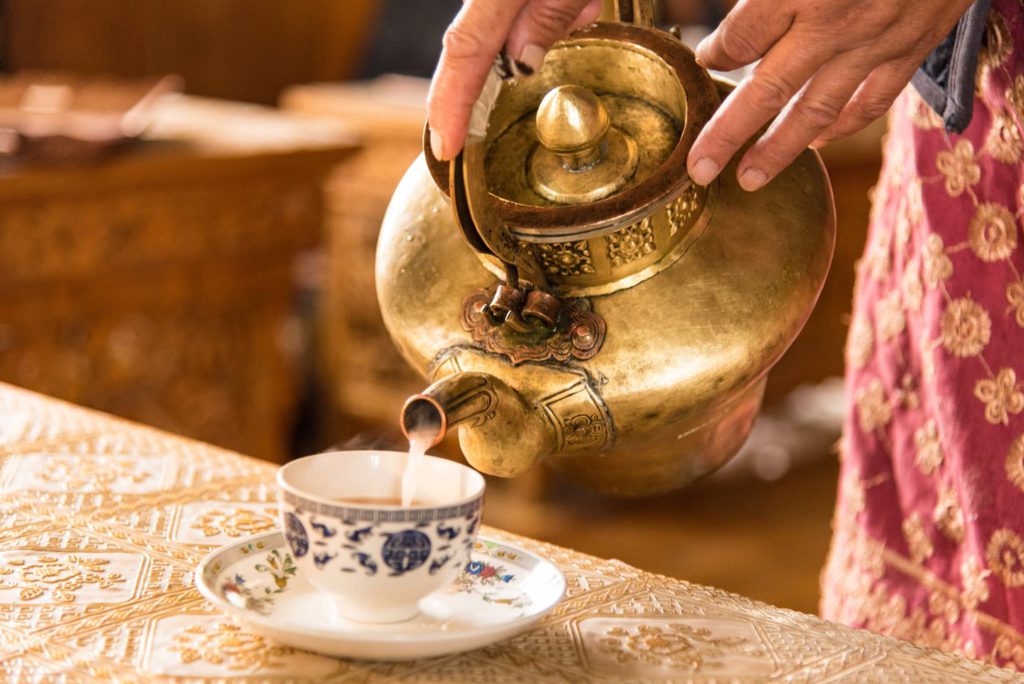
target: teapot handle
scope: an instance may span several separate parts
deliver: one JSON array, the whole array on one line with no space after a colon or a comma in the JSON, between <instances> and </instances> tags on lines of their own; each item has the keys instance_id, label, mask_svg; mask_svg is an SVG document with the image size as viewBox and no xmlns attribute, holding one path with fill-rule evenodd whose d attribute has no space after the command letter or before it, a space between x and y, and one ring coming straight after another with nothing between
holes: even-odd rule
<instances>
[{"instance_id":1,"label":"teapot handle","mask_svg":"<svg viewBox=\"0 0 1024 684\"><path fill-rule=\"evenodd\" d=\"M655 17L654 4L652 0L603 0L603 8L598 20L603 21L631 24L652 28L655 24Z\"/></svg>"}]
</instances>

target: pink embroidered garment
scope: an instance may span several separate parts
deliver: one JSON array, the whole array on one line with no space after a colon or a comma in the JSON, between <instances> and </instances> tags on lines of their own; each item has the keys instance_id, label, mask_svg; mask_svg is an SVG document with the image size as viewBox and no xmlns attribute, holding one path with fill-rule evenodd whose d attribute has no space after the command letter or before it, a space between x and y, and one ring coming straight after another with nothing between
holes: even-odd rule
<instances>
[{"instance_id":1,"label":"pink embroidered garment","mask_svg":"<svg viewBox=\"0 0 1024 684\"><path fill-rule=\"evenodd\" d=\"M822 613L827 618L1024 670L1024 239L1021 232L1024 182L1024 9L1018 0L995 0L980 57L973 121L962 135L946 134L941 121L909 87L894 107L866 250L860 263L847 351L847 385L851 408L846 425L832 551L823 575Z\"/></svg>"}]
</instances>

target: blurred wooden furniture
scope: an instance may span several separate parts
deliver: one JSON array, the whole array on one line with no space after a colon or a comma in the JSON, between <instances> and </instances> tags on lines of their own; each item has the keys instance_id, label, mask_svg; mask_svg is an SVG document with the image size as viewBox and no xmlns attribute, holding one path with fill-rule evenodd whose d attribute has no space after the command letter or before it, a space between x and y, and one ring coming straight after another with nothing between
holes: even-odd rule
<instances>
[{"instance_id":1,"label":"blurred wooden furniture","mask_svg":"<svg viewBox=\"0 0 1024 684\"><path fill-rule=\"evenodd\" d=\"M0 6L0 38L4 70L41 69L73 70L85 74L133 77L174 72L184 77L188 93L273 104L282 88L293 83L350 78L357 72L366 41L377 14L377 0L303 0L297 3L274 0L101 0L5 0Z\"/></svg>"},{"instance_id":2,"label":"blurred wooden furniture","mask_svg":"<svg viewBox=\"0 0 1024 684\"><path fill-rule=\"evenodd\" d=\"M326 221L329 261L324 308L324 361L334 413L343 419L339 434L328 435L330 439L344 438L362 430L398 432L397 416L407 396L423 388L423 380L402 360L384 328L377 303L374 275L374 254L382 217L399 180L422 149L426 81L394 76L363 83L302 85L285 90L280 104L286 111L319 117L333 117L358 131L363 146L332 173L326 187Z\"/></svg>"},{"instance_id":3,"label":"blurred wooden furniture","mask_svg":"<svg viewBox=\"0 0 1024 684\"><path fill-rule=\"evenodd\" d=\"M354 145L335 123L298 121L267 108L171 95L160 99L147 138L104 162L81 166L52 167L8 164L0 168L0 379L274 460L283 458L296 400L295 373L287 352L293 304L293 262L297 253L319 242L323 177Z\"/></svg>"}]
</instances>

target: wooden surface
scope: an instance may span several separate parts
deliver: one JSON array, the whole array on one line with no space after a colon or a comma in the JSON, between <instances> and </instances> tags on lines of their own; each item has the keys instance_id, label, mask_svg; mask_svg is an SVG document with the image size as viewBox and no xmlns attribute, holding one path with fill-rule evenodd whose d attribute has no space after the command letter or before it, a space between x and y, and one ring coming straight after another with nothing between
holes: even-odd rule
<instances>
[{"instance_id":1,"label":"wooden surface","mask_svg":"<svg viewBox=\"0 0 1024 684\"><path fill-rule=\"evenodd\" d=\"M716 589L656 575L627 565L488 528L488 534L547 557L566 574L566 598L537 627L511 640L462 654L397 664L334 660L276 645L218 613L193 587L192 570L213 547L236 540L241 515L249 532L276 527L274 468L254 459L88 411L7 386L0 386L0 571L0 677L10 681L104 682L113 681L166 681L170 677L188 677L191 681L266 680L362 682L667 682L1011 682L1014 673L759 603Z\"/></svg>"},{"instance_id":2,"label":"wooden surface","mask_svg":"<svg viewBox=\"0 0 1024 684\"><path fill-rule=\"evenodd\" d=\"M283 87L299 82L350 78L355 72L377 8L377 0L303 0L294 3L275 0L24 0L7 0L3 6L3 52L6 70L39 69L73 70L80 73L119 76L135 76L174 73L184 76L188 93L272 104Z\"/></svg>"},{"instance_id":3,"label":"wooden surface","mask_svg":"<svg viewBox=\"0 0 1024 684\"><path fill-rule=\"evenodd\" d=\"M148 139L104 162L74 167L8 166L0 169L0 379L273 459L283 458L296 402L296 373L286 347L293 314L293 264L296 254L319 242L323 177L354 145L336 126L294 121L264 108L174 96L161 103Z\"/></svg>"}]
</instances>

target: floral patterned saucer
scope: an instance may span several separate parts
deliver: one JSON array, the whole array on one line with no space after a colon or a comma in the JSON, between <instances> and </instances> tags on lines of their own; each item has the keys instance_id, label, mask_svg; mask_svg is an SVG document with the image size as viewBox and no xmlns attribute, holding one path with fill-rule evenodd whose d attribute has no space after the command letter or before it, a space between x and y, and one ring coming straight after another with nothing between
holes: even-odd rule
<instances>
[{"instance_id":1,"label":"floral patterned saucer","mask_svg":"<svg viewBox=\"0 0 1024 684\"><path fill-rule=\"evenodd\" d=\"M195 584L205 597L239 621L282 644L339 657L384 660L405 660L437 656L478 648L514 636L532 627L560 601L566 587L563 575L552 563L522 549L480 536L476 542L469 561L454 584L421 600L419 616L404 622L388 624L354 623L334 614L331 602L317 589L299 575L281 532L270 532L234 542L212 552L198 566Z\"/></svg>"}]
</instances>

